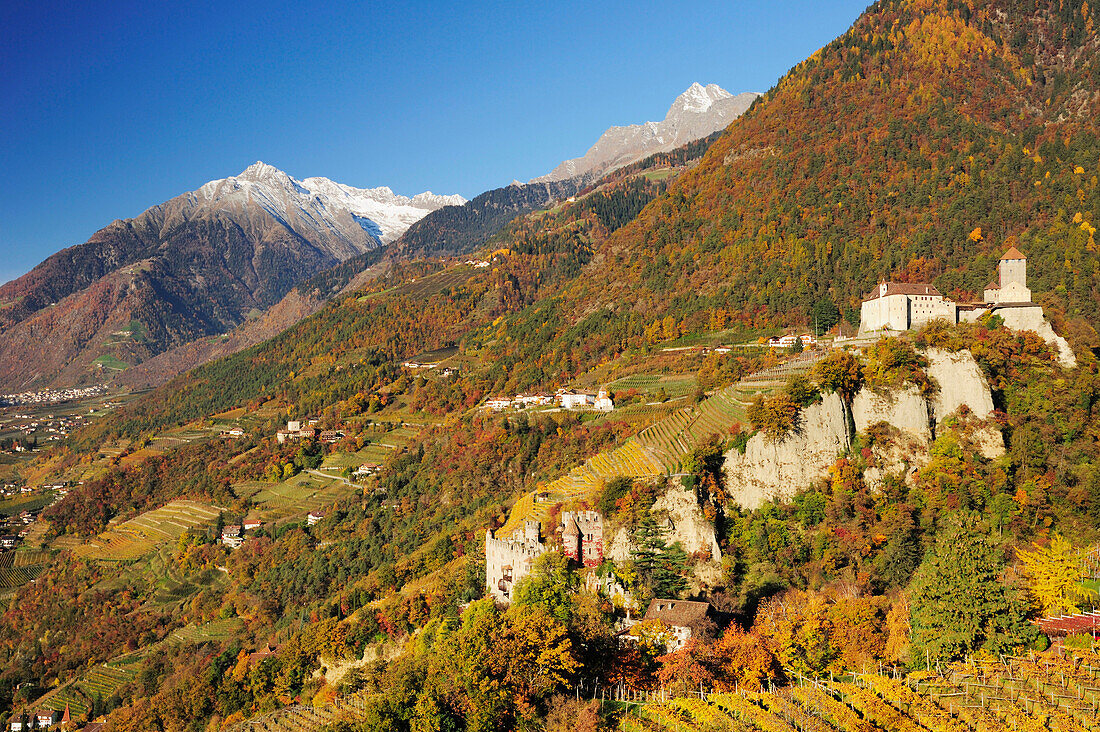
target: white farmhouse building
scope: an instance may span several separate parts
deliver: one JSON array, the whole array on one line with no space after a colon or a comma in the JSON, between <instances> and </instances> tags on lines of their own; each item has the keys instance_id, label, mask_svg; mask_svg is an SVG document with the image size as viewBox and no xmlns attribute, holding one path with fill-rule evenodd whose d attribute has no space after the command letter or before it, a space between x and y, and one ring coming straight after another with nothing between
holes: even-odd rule
<instances>
[{"instance_id":1,"label":"white farmhouse building","mask_svg":"<svg viewBox=\"0 0 1100 732\"><path fill-rule=\"evenodd\" d=\"M564 390L558 395L561 403L561 407L568 410L581 409L594 406L596 396L588 392L576 390Z\"/></svg>"}]
</instances>

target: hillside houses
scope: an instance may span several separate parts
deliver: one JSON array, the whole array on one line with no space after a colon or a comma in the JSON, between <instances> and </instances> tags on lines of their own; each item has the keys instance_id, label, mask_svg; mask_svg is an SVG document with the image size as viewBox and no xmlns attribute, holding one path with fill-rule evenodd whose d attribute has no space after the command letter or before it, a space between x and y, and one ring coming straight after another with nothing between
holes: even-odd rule
<instances>
[{"instance_id":1,"label":"hillside houses","mask_svg":"<svg viewBox=\"0 0 1100 732\"><path fill-rule=\"evenodd\" d=\"M615 406L606 389L602 389L595 393L584 390L561 388L553 395L542 392L517 394L513 397L499 396L488 399L483 405L485 409L493 411L503 411L510 408L521 409L539 406L551 406L557 403L560 408L573 411L580 410L612 411Z\"/></svg>"},{"instance_id":2,"label":"hillside houses","mask_svg":"<svg viewBox=\"0 0 1100 732\"><path fill-rule=\"evenodd\" d=\"M816 345L818 339L813 335L808 333L799 335L789 334L770 338L766 344L771 348L788 348L793 346L796 342L800 342L805 347ZM729 352L729 348L722 351L715 349L715 352L723 353Z\"/></svg>"},{"instance_id":3,"label":"hillside houses","mask_svg":"<svg viewBox=\"0 0 1100 732\"><path fill-rule=\"evenodd\" d=\"M589 392L580 390L568 389L560 392L558 396L562 409L573 410L582 409L593 406L595 403L596 395Z\"/></svg>"},{"instance_id":4,"label":"hillside houses","mask_svg":"<svg viewBox=\"0 0 1100 732\"><path fill-rule=\"evenodd\" d=\"M292 420L288 421L286 429L277 431L276 435L277 441L281 444L290 440L308 439L306 440L316 439L319 431L314 427L320 421L316 419L309 419L304 427L301 420Z\"/></svg>"}]
</instances>

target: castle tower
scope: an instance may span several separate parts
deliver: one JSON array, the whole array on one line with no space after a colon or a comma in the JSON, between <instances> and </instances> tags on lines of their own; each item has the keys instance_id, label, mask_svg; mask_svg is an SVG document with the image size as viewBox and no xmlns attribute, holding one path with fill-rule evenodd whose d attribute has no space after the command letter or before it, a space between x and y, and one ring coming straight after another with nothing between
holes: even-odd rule
<instances>
[{"instance_id":1,"label":"castle tower","mask_svg":"<svg viewBox=\"0 0 1100 732\"><path fill-rule=\"evenodd\" d=\"M1026 285L1026 256L1013 246L1001 258L998 265L999 283L999 288L996 292L995 301L999 303L1031 303L1031 292Z\"/></svg>"}]
</instances>

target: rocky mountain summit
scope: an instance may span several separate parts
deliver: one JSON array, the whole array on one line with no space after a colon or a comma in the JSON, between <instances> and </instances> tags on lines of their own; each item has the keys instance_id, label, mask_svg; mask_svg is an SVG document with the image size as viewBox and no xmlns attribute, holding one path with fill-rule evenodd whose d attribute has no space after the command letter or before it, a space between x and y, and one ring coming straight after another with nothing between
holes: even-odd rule
<instances>
[{"instance_id":1,"label":"rocky mountain summit","mask_svg":"<svg viewBox=\"0 0 1100 732\"><path fill-rule=\"evenodd\" d=\"M671 150L694 140L702 138L724 128L749 108L759 95L755 93L743 93L734 95L715 84L704 85L694 83L675 99L663 121L612 127L605 131L584 156L564 161L546 175L533 179L532 183L564 180L578 178L592 179L655 153Z\"/></svg>"}]
</instances>

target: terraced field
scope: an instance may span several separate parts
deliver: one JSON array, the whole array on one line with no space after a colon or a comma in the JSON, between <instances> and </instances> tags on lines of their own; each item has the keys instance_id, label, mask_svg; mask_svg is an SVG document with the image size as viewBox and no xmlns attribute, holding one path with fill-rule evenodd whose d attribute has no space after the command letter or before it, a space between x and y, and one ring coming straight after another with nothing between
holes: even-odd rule
<instances>
[{"instance_id":1,"label":"terraced field","mask_svg":"<svg viewBox=\"0 0 1100 732\"><path fill-rule=\"evenodd\" d=\"M34 705L34 709L53 709L63 712L67 705L73 718L78 718L86 712L90 702L96 699L105 700L135 678L138 671L137 658L104 664L95 667L79 678L61 687L38 700Z\"/></svg>"},{"instance_id":2,"label":"terraced field","mask_svg":"<svg viewBox=\"0 0 1100 732\"><path fill-rule=\"evenodd\" d=\"M1093 732L1100 729L1100 672L1100 656L1069 658L1051 656L1033 659L1008 659L1003 663L988 662L958 667L944 677L914 675L908 679L860 673L849 682L832 681L806 682L766 692L711 693L648 703L628 703L619 728L627 732L733 730L740 732L998 732L1009 729L1066 732Z\"/></svg>"},{"instance_id":3,"label":"terraced field","mask_svg":"<svg viewBox=\"0 0 1100 732\"><path fill-rule=\"evenodd\" d=\"M609 384L608 388L613 392L620 392L634 390L641 393L656 394L662 391L671 398L679 398L690 394L698 387L698 378L693 374L662 375L656 374L634 374L619 379Z\"/></svg>"},{"instance_id":4,"label":"terraced field","mask_svg":"<svg viewBox=\"0 0 1100 732\"><path fill-rule=\"evenodd\" d=\"M74 548L74 553L82 557L103 561L132 561L148 554L159 545L174 541L190 529L214 523L222 509L210 504L180 499L172 501L164 506L142 514L100 534L97 538Z\"/></svg>"},{"instance_id":5,"label":"terraced field","mask_svg":"<svg viewBox=\"0 0 1100 732\"><path fill-rule=\"evenodd\" d=\"M364 447L356 453L357 457L361 459L360 465L364 463L369 462L381 465L394 452L393 448L385 447L378 444L372 444Z\"/></svg>"},{"instance_id":6,"label":"terraced field","mask_svg":"<svg viewBox=\"0 0 1100 732\"><path fill-rule=\"evenodd\" d=\"M427 275L385 291L385 295L396 296L427 297L447 289L463 284L473 276L476 271L470 266L457 266L435 273ZM372 293L358 298L364 300L378 296L384 293Z\"/></svg>"},{"instance_id":7,"label":"terraced field","mask_svg":"<svg viewBox=\"0 0 1100 732\"><path fill-rule=\"evenodd\" d=\"M16 550L6 552L0 555L0 567L7 568L18 568L36 566L45 563L49 560L50 554L49 550L41 549L29 549L21 548Z\"/></svg>"},{"instance_id":8,"label":"terraced field","mask_svg":"<svg viewBox=\"0 0 1100 732\"><path fill-rule=\"evenodd\" d=\"M46 568L46 564L40 564L36 565L15 567L0 567L0 590L19 587L36 578L44 572Z\"/></svg>"},{"instance_id":9,"label":"terraced field","mask_svg":"<svg viewBox=\"0 0 1100 732\"><path fill-rule=\"evenodd\" d=\"M681 473L683 459L713 435L727 437L734 425L745 421L746 403L741 385L734 385L717 392L704 401L681 408L652 425L612 450L597 454L565 475L540 487L518 500L511 510L508 520L497 534L505 536L521 527L526 520L544 520L549 509L554 503L575 500L591 500L607 481L622 476L640 478Z\"/></svg>"},{"instance_id":10,"label":"terraced field","mask_svg":"<svg viewBox=\"0 0 1100 732\"><path fill-rule=\"evenodd\" d=\"M352 494L354 488L341 480L317 477L311 474L302 473L281 483L275 484L267 484L252 497L256 507L254 513L262 522L274 522L322 508Z\"/></svg>"},{"instance_id":11,"label":"terraced field","mask_svg":"<svg viewBox=\"0 0 1100 732\"><path fill-rule=\"evenodd\" d=\"M232 732L311 732L333 721L339 712L339 708L333 705L319 706L294 705L250 719L228 729Z\"/></svg>"}]
</instances>

